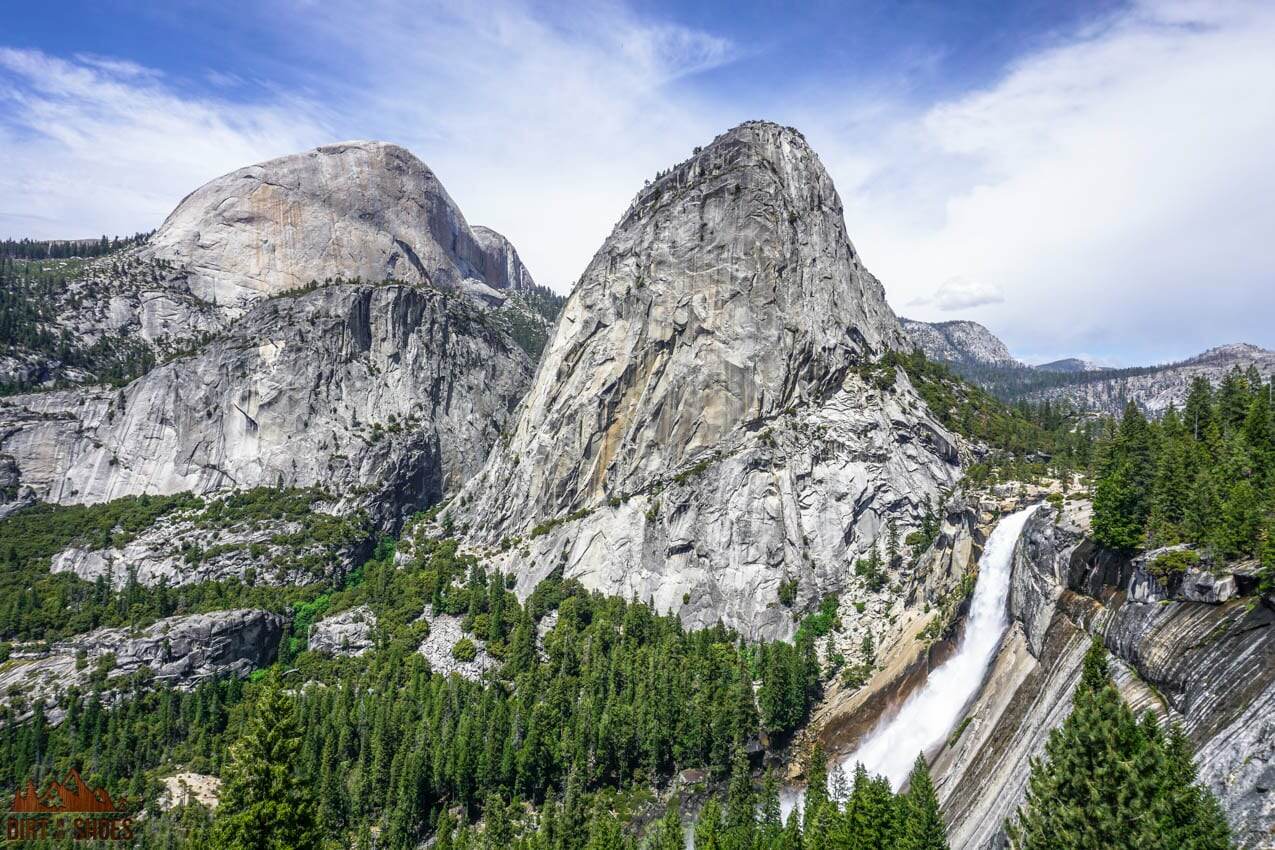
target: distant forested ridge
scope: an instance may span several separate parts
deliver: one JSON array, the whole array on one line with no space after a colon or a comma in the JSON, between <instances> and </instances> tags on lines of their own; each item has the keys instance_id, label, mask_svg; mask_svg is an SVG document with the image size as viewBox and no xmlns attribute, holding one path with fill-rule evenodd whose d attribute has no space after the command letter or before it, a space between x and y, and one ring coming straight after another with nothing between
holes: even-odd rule
<instances>
[{"instance_id":1,"label":"distant forested ridge","mask_svg":"<svg viewBox=\"0 0 1275 850\"><path fill-rule=\"evenodd\" d=\"M117 236L109 238L104 235L97 239L36 240L27 238L17 239L7 239L0 241L0 257L14 259L37 260L99 257L129 246L142 243L152 235L155 231L124 237Z\"/></svg>"}]
</instances>

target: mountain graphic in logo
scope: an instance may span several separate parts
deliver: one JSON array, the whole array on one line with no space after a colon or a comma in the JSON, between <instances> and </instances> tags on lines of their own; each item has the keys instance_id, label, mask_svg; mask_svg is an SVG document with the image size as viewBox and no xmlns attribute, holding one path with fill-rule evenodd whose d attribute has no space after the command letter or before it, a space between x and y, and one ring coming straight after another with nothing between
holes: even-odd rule
<instances>
[{"instance_id":1,"label":"mountain graphic in logo","mask_svg":"<svg viewBox=\"0 0 1275 850\"><path fill-rule=\"evenodd\" d=\"M72 767L64 784L52 779L42 793L38 792L34 782L29 779L26 787L16 790L10 813L55 814L84 813L117 813L127 811L126 799L114 800L105 788L92 788L85 783L78 771Z\"/></svg>"}]
</instances>

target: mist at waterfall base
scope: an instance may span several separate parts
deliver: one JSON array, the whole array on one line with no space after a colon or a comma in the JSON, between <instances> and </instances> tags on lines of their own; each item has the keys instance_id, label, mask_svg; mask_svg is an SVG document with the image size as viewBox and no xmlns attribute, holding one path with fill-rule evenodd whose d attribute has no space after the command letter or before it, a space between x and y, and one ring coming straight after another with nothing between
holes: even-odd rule
<instances>
[{"instance_id":1,"label":"mist at waterfall base","mask_svg":"<svg viewBox=\"0 0 1275 850\"><path fill-rule=\"evenodd\" d=\"M1034 505L1001 518L990 535L979 562L979 573L965 628L954 656L930 673L924 685L912 694L896 713L882 718L855 751L835 762L850 780L857 764L862 762L869 774L885 776L896 791L906 779L919 752L928 752L951 733L971 699L977 693L1008 624L1007 604L1014 548L1029 517L1040 505ZM784 818L804 795L790 791L783 800ZM836 771L830 771L830 793Z\"/></svg>"}]
</instances>

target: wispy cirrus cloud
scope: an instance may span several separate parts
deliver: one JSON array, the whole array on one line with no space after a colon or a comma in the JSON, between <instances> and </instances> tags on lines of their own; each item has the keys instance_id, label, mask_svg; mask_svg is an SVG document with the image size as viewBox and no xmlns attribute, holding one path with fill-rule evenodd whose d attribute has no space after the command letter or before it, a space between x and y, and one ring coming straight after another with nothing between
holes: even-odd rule
<instances>
[{"instance_id":1,"label":"wispy cirrus cloud","mask_svg":"<svg viewBox=\"0 0 1275 850\"><path fill-rule=\"evenodd\" d=\"M870 135L817 126L811 133L837 176L857 243L894 303L924 302L917 318L937 317L957 303L980 308L964 315L987 322L1018 353L1090 351L1132 362L1176 358L1222 342L1244 340L1275 346L1269 315L1275 314L1275 268L1263 248L1275 225L1275 169L1268 154L1275 119L1275 5L1251 2L1143 2L1095 20L1078 32L1060 34L1042 49L1022 56L991 84L875 125ZM935 296L936 281L974 280L1004 298L944 299Z\"/></svg>"},{"instance_id":2,"label":"wispy cirrus cloud","mask_svg":"<svg viewBox=\"0 0 1275 850\"><path fill-rule=\"evenodd\" d=\"M29 49L0 52L0 101L8 115L0 120L0 151L21 167L0 178L0 228L8 234L60 236L155 226L185 194L212 177L255 161L346 138L380 138L404 144L432 166L471 221L493 227L512 237L538 280L567 289L646 177L689 153L691 146L725 128L721 109L680 88L687 78L733 61L738 49L730 40L664 20L647 20L621 4L539 8L516 0L487 4L332 1L321 4L287 2L253 7L257 25L273 33L297 74L286 86L251 83L233 69L201 69L197 86L123 59L85 55L61 58Z\"/></svg>"},{"instance_id":3,"label":"wispy cirrus cloud","mask_svg":"<svg viewBox=\"0 0 1275 850\"><path fill-rule=\"evenodd\" d=\"M280 101L266 105L249 105L180 94L158 72L130 62L83 55L64 60L36 50L0 49L0 149L8 165L0 173L0 229L7 235L82 237L154 227L184 195L208 179L250 163L320 143L331 136L316 107L301 101Z\"/></svg>"},{"instance_id":4,"label":"wispy cirrus cloud","mask_svg":"<svg viewBox=\"0 0 1275 850\"><path fill-rule=\"evenodd\" d=\"M731 107L698 93L689 83L698 74L734 62L741 49L725 38L668 21L647 19L621 4L432 3L428 4L338 2L309 7L296 42L348 56L343 82L323 86L340 92L354 124L408 146L434 167L471 222L488 225L512 238L537 278L561 289L569 288L644 180L728 126Z\"/></svg>"}]
</instances>

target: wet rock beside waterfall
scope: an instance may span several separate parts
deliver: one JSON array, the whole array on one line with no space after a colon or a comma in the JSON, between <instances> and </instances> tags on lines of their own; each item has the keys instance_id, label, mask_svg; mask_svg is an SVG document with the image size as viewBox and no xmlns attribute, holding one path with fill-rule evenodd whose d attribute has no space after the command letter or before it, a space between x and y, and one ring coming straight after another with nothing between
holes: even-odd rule
<instances>
[{"instance_id":1,"label":"wet rock beside waterfall","mask_svg":"<svg viewBox=\"0 0 1275 850\"><path fill-rule=\"evenodd\" d=\"M1090 634L1102 636L1123 694L1137 711L1151 707L1182 723L1193 745L1200 779L1217 797L1241 848L1261 848L1275 821L1275 795L1269 790L1268 765L1275 763L1271 719L1275 714L1275 609L1240 597L1214 601L1247 581L1244 565L1218 570L1184 546L1152 552L1134 561L1098 548L1081 529L1071 527L1068 502L1062 517L1054 507L1042 508L1028 524L1016 553L1009 605L1014 623L994 664L986 686L968 713L979 719L934 766L935 782L954 846L987 850L1004 847L1003 823L1024 795L1031 757L1039 756L1049 730L1065 718Z\"/></svg>"}]
</instances>

